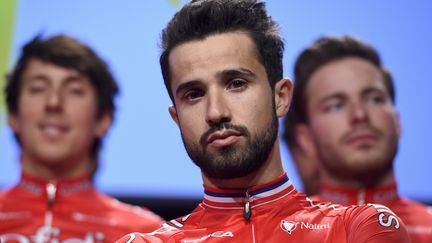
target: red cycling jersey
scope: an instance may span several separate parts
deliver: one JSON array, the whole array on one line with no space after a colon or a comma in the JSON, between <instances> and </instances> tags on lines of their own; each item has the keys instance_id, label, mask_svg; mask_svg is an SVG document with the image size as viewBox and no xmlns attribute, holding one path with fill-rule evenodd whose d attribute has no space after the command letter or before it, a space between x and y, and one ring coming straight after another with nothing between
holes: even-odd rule
<instances>
[{"instance_id":1,"label":"red cycling jersey","mask_svg":"<svg viewBox=\"0 0 432 243\"><path fill-rule=\"evenodd\" d=\"M142 231L146 230L151 231L161 226L162 219L148 210L138 207L134 207L120 202L97 191L92 185L88 177L82 177L69 180L46 181L34 178L23 174L20 182L13 188L0 192L0 243L16 242L27 243L31 242L40 243L77 243L81 242L90 243L113 242L128 232Z\"/></svg>"},{"instance_id":2,"label":"red cycling jersey","mask_svg":"<svg viewBox=\"0 0 432 243\"><path fill-rule=\"evenodd\" d=\"M400 197L397 192L397 187L395 182L392 182L391 184L379 187L360 190L354 190L326 184L321 185L321 193L317 196L312 197L314 200L327 201L344 205L361 205L367 203L379 203L388 207L400 217L404 223L406 227L412 243L432 243L432 208L417 202L412 201L408 199Z\"/></svg>"},{"instance_id":3,"label":"red cycling jersey","mask_svg":"<svg viewBox=\"0 0 432 243\"><path fill-rule=\"evenodd\" d=\"M203 201L191 214L168 222L152 233L132 233L120 239L118 243L165 242L171 243L178 242L184 243L205 242L213 243L220 242L256 243L267 242L275 243L282 242L318 242L347 243L372 242L376 243L389 242L409 242L405 227L394 213L382 205L356 206L346 207L328 204L316 205L302 193L296 190L285 174L271 182L244 190L222 190L205 186L205 193Z\"/></svg>"}]
</instances>

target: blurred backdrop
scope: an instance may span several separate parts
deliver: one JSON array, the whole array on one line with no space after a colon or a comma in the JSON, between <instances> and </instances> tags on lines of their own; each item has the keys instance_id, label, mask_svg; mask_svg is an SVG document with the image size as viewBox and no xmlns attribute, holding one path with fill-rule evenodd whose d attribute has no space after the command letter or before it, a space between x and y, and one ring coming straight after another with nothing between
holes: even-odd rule
<instances>
[{"instance_id":1,"label":"blurred backdrop","mask_svg":"<svg viewBox=\"0 0 432 243\"><path fill-rule=\"evenodd\" d=\"M184 149L177 127L168 114L168 107L171 103L164 86L158 61L160 52L160 33L169 20L185 1L161 0L153 1L131 0L122 1L110 0L78 0L70 1L40 0L36 1L24 0L19 1L1 0L0 5L0 68L1 72L0 86L3 90L5 73L14 63L22 45L38 34L46 36L63 33L71 35L93 47L109 64L121 87L121 94L116 101L118 107L115 124L106 138L102 153L101 166L96 178L96 185L107 193L133 203L143 203L155 208L171 205L189 207L201 199L202 191L200 172L189 159ZM409 1L348 1L330 0L324 1L272 0L267 2L268 11L281 26L281 33L285 40L284 71L285 76L292 77L293 62L300 51L321 35L332 34L351 34L368 42L378 49L386 66L390 69L395 79L397 98L397 106L401 114L403 132L395 165L400 193L405 196L428 203L432 202L432 159L430 154L432 133L432 79L430 74L432 69L432 27L432 2L427 0ZM5 114L3 91L0 95L0 190L14 183L19 179L18 149L12 134L5 121ZM285 145L282 145L283 159L290 178L301 190L301 184Z\"/></svg>"}]
</instances>

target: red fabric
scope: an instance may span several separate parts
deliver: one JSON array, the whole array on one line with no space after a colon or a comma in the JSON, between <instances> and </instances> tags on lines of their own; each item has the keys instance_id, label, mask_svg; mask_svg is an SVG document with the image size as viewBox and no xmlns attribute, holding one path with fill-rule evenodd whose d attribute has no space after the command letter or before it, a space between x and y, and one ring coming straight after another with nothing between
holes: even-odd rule
<instances>
[{"instance_id":1,"label":"red fabric","mask_svg":"<svg viewBox=\"0 0 432 243\"><path fill-rule=\"evenodd\" d=\"M63 180L50 182L23 175L19 184L10 189L0 192L0 242L35 242L39 243L46 242L83 242L90 243L113 242L125 234L136 231L151 231L161 226L162 219L146 209L127 205L96 191L87 177L76 178L71 180ZM51 190L50 195L54 196L51 202L46 190Z\"/></svg>"},{"instance_id":2,"label":"red fabric","mask_svg":"<svg viewBox=\"0 0 432 243\"><path fill-rule=\"evenodd\" d=\"M432 243L432 208L417 202L412 201L408 199L400 197L397 192L397 186L395 182L379 187L371 188L360 190L356 190L339 187L327 184L322 185L320 195L312 197L313 200L324 201L329 201L344 205L361 205L367 203L377 203L382 204L388 207L402 219L406 227L412 243Z\"/></svg>"},{"instance_id":3,"label":"red fabric","mask_svg":"<svg viewBox=\"0 0 432 243\"><path fill-rule=\"evenodd\" d=\"M214 243L219 242L257 243L300 242L317 242L347 243L372 242L376 243L391 242L395 243L404 242L409 242L405 227L393 213L383 206L356 206L346 207L331 205L315 205L303 194L294 189L287 177L283 176L270 183L247 190L252 213L251 218L247 221L244 216L244 208L247 200L246 191L235 190L231 191L205 187L205 194L203 202L190 214L184 217L169 221L161 228L151 233L135 233L127 235L118 241L119 243L162 242L179 242L183 243L202 242Z\"/></svg>"}]
</instances>

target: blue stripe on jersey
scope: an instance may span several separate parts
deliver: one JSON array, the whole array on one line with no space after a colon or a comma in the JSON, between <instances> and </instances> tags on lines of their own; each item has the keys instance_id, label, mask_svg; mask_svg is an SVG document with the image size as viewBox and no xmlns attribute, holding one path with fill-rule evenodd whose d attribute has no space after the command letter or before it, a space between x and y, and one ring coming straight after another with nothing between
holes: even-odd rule
<instances>
[{"instance_id":1,"label":"blue stripe on jersey","mask_svg":"<svg viewBox=\"0 0 432 243\"><path fill-rule=\"evenodd\" d=\"M253 196L258 194L272 190L282 185L288 181L288 177L286 176L282 178L281 179L281 180L263 188L253 191L249 192L249 194Z\"/></svg>"}]
</instances>

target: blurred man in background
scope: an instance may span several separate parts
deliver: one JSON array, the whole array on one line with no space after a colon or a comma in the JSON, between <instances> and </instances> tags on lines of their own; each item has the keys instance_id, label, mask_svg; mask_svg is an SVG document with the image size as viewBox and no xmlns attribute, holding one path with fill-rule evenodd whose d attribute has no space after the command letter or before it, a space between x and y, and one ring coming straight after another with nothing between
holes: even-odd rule
<instances>
[{"instance_id":1,"label":"blurred man in background","mask_svg":"<svg viewBox=\"0 0 432 243\"><path fill-rule=\"evenodd\" d=\"M20 148L20 159L22 175L18 184L10 189L0 192L0 242L112 242L126 233L138 230L152 230L160 226L163 220L146 209L126 205L96 190L92 183L92 177L97 169L98 159L103 137L108 131L113 121L115 109L114 99L118 91L118 87L106 64L91 48L71 37L60 35L45 39L36 37L24 46L15 68L8 77L5 93L8 110L8 122L14 133Z\"/></svg>"},{"instance_id":2,"label":"blurred man in background","mask_svg":"<svg viewBox=\"0 0 432 243\"><path fill-rule=\"evenodd\" d=\"M292 105L287 115L285 116L284 121L283 139L284 139L289 149L292 160L294 163L298 173L300 177L303 188L304 193L310 196L315 195L319 192L320 186L320 174L319 163L317 162L317 158L303 150L303 147L298 145L296 135L297 122L294 110Z\"/></svg>"},{"instance_id":3,"label":"blurred man in background","mask_svg":"<svg viewBox=\"0 0 432 243\"><path fill-rule=\"evenodd\" d=\"M319 164L321 179L320 193L315 199L346 205L376 203L384 204L396 213L406 224L412 242L432 242L432 212L424 205L398 196L393 164L397 151L401 128L399 115L395 107L395 92L392 77L383 65L376 50L361 41L348 36L340 37L324 37L319 39L301 53L295 64L295 82L292 115L287 117L285 122L296 132L294 141L309 158Z\"/></svg>"}]
</instances>

